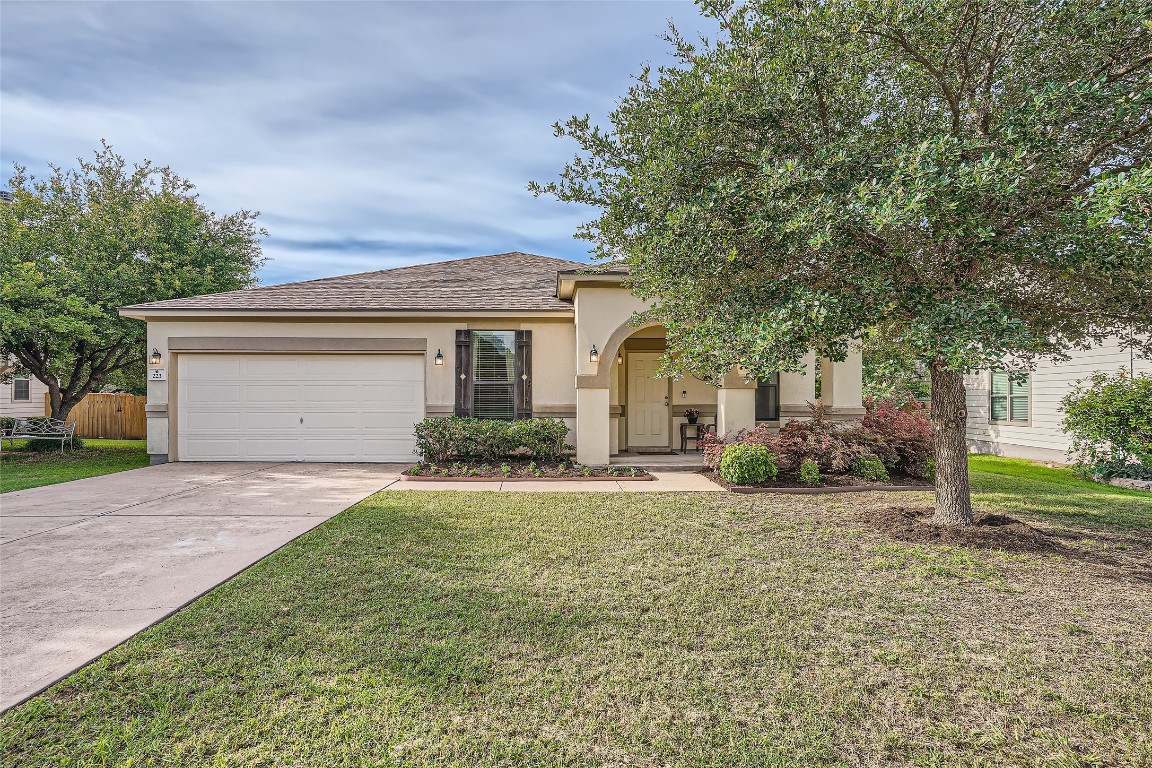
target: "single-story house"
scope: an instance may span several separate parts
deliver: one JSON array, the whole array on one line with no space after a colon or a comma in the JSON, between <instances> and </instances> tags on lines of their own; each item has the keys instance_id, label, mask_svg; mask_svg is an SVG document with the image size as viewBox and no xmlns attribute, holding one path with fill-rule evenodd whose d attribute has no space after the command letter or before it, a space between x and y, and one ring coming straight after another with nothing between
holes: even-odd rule
<instances>
[{"instance_id":1,"label":"single-story house","mask_svg":"<svg viewBox=\"0 0 1152 768\"><path fill-rule=\"evenodd\" d=\"M814 400L815 358L809 356L805 373L781 373L765 381L749 381L735 370L717 387L693 377L677 380L656 376L666 344L662 326L630 324L634 312L647 306L622 285L623 271L592 272L586 264L519 252L513 252L123 307L121 314L148 322L148 449L153 461L413 461L413 425L426 417L458 415L488 418L556 417L567 421L580 463L602 465L618 452L678 448L685 407L695 407L720 433L807 415L806 403ZM861 416L861 359L855 352L841 362L821 361L823 397L837 419Z\"/></svg>"},{"instance_id":2,"label":"single-story house","mask_svg":"<svg viewBox=\"0 0 1152 768\"><path fill-rule=\"evenodd\" d=\"M48 390L46 385L37 379L26 374L6 374L0 382L0 417L24 418L45 416L45 396ZM11 363L3 365L4 361L0 359L0 366L11 369Z\"/></svg>"},{"instance_id":3,"label":"single-story house","mask_svg":"<svg viewBox=\"0 0 1152 768\"><path fill-rule=\"evenodd\" d=\"M1152 360L1138 357L1117 338L1098 347L1072 352L1068 361L1041 360L1033 372L1019 376L1010 376L1003 370L982 370L966 377L968 419L967 436L970 449L977 452L1057 462L1069 461L1068 451L1070 438L1059 426L1064 415L1060 409L1060 402L1071 390L1074 384L1098 372L1114 374L1121 370L1134 374L1152 374Z\"/></svg>"}]
</instances>

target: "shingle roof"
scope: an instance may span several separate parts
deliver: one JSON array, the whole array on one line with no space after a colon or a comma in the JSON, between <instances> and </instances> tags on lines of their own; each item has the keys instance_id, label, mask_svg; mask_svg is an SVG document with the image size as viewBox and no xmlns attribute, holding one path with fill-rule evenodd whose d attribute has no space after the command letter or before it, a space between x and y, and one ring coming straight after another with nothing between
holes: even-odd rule
<instances>
[{"instance_id":1,"label":"shingle roof","mask_svg":"<svg viewBox=\"0 0 1152 768\"><path fill-rule=\"evenodd\" d=\"M182 309L202 310L389 311L466 311L505 310L540 311L571 310L571 305L555 297L557 271L588 267L578 262L519 252L511 252L420 265L147 303L123 308L127 310L159 310Z\"/></svg>"}]
</instances>

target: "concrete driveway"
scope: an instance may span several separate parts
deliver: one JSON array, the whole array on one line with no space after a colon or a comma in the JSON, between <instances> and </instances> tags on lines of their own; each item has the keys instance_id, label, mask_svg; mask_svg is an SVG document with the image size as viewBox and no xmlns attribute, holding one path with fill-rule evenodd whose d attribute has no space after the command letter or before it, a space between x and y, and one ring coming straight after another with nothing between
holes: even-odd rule
<instances>
[{"instance_id":1,"label":"concrete driveway","mask_svg":"<svg viewBox=\"0 0 1152 768\"><path fill-rule=\"evenodd\" d=\"M401 465L349 464L188 463L162 465L0 495L0 711L19 703L341 511L397 480Z\"/></svg>"}]
</instances>

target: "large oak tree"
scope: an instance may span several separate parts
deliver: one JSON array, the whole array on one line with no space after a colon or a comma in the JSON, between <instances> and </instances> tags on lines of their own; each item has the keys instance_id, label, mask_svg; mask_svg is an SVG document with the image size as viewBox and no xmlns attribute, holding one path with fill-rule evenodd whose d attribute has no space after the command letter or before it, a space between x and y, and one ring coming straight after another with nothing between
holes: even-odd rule
<instances>
[{"instance_id":1,"label":"large oak tree","mask_svg":"<svg viewBox=\"0 0 1152 768\"><path fill-rule=\"evenodd\" d=\"M739 364L752 375L796 368L807 349L837 358L868 329L878 329L930 373L937 470L936 521L947 524L972 522L965 442L965 372L1005 363L1024 370L1036 360L1152 328L1152 166L1152 31L1146 2L1068 0L754 0L699 3L704 14L717 22L716 39L691 42L670 31L677 64L641 74L602 129L581 117L556 126L557 135L575 138L581 150L556 182L532 189L602 210L579 234L594 243L597 256L627 263L635 292L656 302L650 316L668 328L666 371L720 374Z\"/></svg>"},{"instance_id":2,"label":"large oak tree","mask_svg":"<svg viewBox=\"0 0 1152 768\"><path fill-rule=\"evenodd\" d=\"M81 159L74 170L53 166L50 178L38 180L17 164L8 183L12 200L0 208L0 354L48 387L52 418L63 418L89 392L95 391L121 371L140 371L146 355L145 324L118 316L118 306L241 288L255 283L255 272L263 262L255 213L244 210L224 215L213 214L200 203L191 184L166 168L147 162L131 166L104 143L91 160Z\"/></svg>"}]
</instances>

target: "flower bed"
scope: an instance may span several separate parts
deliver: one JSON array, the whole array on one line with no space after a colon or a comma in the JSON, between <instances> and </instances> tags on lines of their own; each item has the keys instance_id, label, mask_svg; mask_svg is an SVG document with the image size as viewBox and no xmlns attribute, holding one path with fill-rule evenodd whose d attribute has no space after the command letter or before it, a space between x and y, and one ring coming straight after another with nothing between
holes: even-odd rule
<instances>
[{"instance_id":1,"label":"flower bed","mask_svg":"<svg viewBox=\"0 0 1152 768\"><path fill-rule=\"evenodd\" d=\"M932 487L934 470L932 458L932 434L926 411L913 400L905 402L890 400L866 401L867 413L859 423L841 424L829 421L825 407L819 403L808 405L812 416L806 420L792 420L777 430L765 425L725 436L705 435L700 440L706 466L711 472L713 480L727 488L746 492L752 489L780 490L791 489L795 492L843 491L849 489L920 489Z\"/></svg>"},{"instance_id":2,"label":"flower bed","mask_svg":"<svg viewBox=\"0 0 1152 768\"><path fill-rule=\"evenodd\" d=\"M568 462L542 462L518 460L511 460L496 464L474 461L460 461L449 464L421 463L408 468L401 474L406 480L421 481L556 481L560 480L569 481L621 481L626 480L649 481L655 478L645 470L634 467L611 465L604 467L591 467Z\"/></svg>"}]
</instances>

